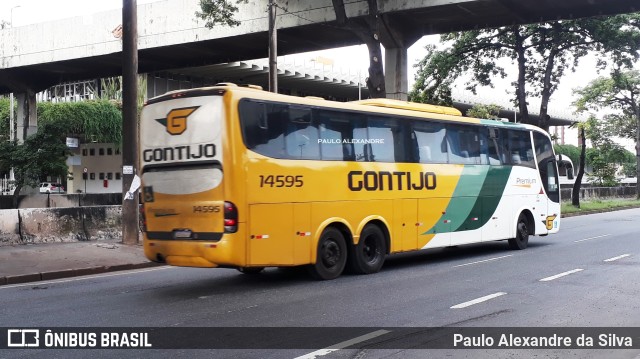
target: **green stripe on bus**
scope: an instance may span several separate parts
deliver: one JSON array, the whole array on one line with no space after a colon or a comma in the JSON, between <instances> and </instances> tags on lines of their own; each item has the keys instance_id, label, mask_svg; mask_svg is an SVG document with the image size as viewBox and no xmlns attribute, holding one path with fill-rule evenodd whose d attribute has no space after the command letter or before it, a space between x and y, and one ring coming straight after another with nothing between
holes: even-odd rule
<instances>
[{"instance_id":1,"label":"green stripe on bus","mask_svg":"<svg viewBox=\"0 0 640 359\"><path fill-rule=\"evenodd\" d=\"M445 211L446 214L441 217L432 228L422 234L444 233L449 232L462 226L470 216L486 177L490 166L480 165L466 165L460 175L460 179L452 195L452 197Z\"/></svg>"},{"instance_id":2,"label":"green stripe on bus","mask_svg":"<svg viewBox=\"0 0 640 359\"><path fill-rule=\"evenodd\" d=\"M511 166L472 166L464 167L460 180L446 209L446 214L439 219L434 226L421 234L443 233L478 229L487 223L497 208L511 172Z\"/></svg>"},{"instance_id":3,"label":"green stripe on bus","mask_svg":"<svg viewBox=\"0 0 640 359\"><path fill-rule=\"evenodd\" d=\"M452 231L465 230L479 229L488 222L495 212L505 190L512 168L511 166L491 166L486 177L470 215L462 226Z\"/></svg>"}]
</instances>

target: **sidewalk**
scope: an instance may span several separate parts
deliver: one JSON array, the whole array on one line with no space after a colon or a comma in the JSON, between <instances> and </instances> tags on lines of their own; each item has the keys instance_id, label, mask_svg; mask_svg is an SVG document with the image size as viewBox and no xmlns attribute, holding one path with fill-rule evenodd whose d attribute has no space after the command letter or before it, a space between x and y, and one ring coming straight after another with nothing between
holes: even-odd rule
<instances>
[{"instance_id":1,"label":"sidewalk","mask_svg":"<svg viewBox=\"0 0 640 359\"><path fill-rule=\"evenodd\" d=\"M89 242L53 243L7 246L0 246L0 285L15 284L95 274L121 270L144 268L159 265L146 259L141 245L127 245L113 241L93 241Z\"/></svg>"}]
</instances>

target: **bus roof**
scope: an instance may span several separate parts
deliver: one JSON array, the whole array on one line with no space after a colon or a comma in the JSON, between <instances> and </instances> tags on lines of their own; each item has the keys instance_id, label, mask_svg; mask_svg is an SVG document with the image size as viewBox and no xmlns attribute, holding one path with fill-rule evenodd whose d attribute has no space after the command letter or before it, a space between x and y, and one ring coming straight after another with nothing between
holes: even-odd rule
<instances>
[{"instance_id":1,"label":"bus roof","mask_svg":"<svg viewBox=\"0 0 640 359\"><path fill-rule=\"evenodd\" d=\"M289 99L294 103L304 103L326 107L364 110L363 107L377 107L384 113L394 113L403 112L407 115L421 116L415 112L434 114L433 119L449 121L472 123L494 126L518 128L546 132L532 125L466 117L457 109L450 107L404 101L391 99L377 98L346 102L337 102L310 96L304 97L272 93L264 90L260 86L246 85L241 86L231 83L220 83L213 86L200 88L174 90L148 100L148 104L176 98L198 96L205 94L221 94L227 91L243 93L250 97L268 99L265 97L281 97L284 103Z\"/></svg>"},{"instance_id":2,"label":"bus roof","mask_svg":"<svg viewBox=\"0 0 640 359\"><path fill-rule=\"evenodd\" d=\"M382 98L375 98L356 101L351 101L351 103L370 106L382 107L400 109L423 112L432 113L444 114L458 116L462 116L461 112L455 108L428 104Z\"/></svg>"}]
</instances>

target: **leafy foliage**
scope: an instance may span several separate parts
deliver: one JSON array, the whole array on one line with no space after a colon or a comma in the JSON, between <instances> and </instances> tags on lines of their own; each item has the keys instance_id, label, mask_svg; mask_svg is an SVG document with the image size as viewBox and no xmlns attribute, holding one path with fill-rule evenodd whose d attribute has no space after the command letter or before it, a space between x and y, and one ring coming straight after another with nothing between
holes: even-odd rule
<instances>
[{"instance_id":1,"label":"leafy foliage","mask_svg":"<svg viewBox=\"0 0 640 359\"><path fill-rule=\"evenodd\" d=\"M639 14L604 17L560 21L445 34L441 36L441 41L450 47L440 50L432 46L427 47L428 55L419 62L415 83L410 95L410 100L440 104L451 104L451 90L454 80L465 75L471 76L465 88L475 94L478 86L492 86L494 78L506 78L508 74L502 63L515 63L518 69L513 82L515 95L514 102L518 107L524 122L532 123L528 116L527 96L541 97L540 117L542 122L533 123L547 130L548 103L565 71L573 71L581 58L592 50L601 53L599 65L602 69L608 59L622 66L630 66L638 56L637 50L640 46Z\"/></svg>"},{"instance_id":2,"label":"leafy foliage","mask_svg":"<svg viewBox=\"0 0 640 359\"><path fill-rule=\"evenodd\" d=\"M554 150L556 154L561 154L561 155L569 157L569 158L575 166L578 166L579 162L580 154L580 149L576 146L568 144L564 144L566 145L554 145Z\"/></svg>"},{"instance_id":3,"label":"leafy foliage","mask_svg":"<svg viewBox=\"0 0 640 359\"><path fill-rule=\"evenodd\" d=\"M26 186L35 186L46 176L66 178L67 170L66 159L70 153L66 145L65 137L69 135L84 135L86 139L102 142L121 144L122 135L122 120L121 111L118 104L112 101L93 101L58 103L37 103L38 127L37 133L25 139L23 144L8 141L9 137L9 100L0 98L0 172L5 173L13 167L15 176L14 206L17 206L17 199L21 189Z\"/></svg>"},{"instance_id":4,"label":"leafy foliage","mask_svg":"<svg viewBox=\"0 0 640 359\"><path fill-rule=\"evenodd\" d=\"M575 104L579 111L596 110L602 110L604 109L613 110L603 116L603 120L609 123L608 128L614 135L626 138L636 139L637 135L636 131L639 124L640 117L640 71L636 70L622 71L616 70L608 77L600 77L594 80L584 88L575 91L580 97Z\"/></svg>"},{"instance_id":5,"label":"leafy foliage","mask_svg":"<svg viewBox=\"0 0 640 359\"><path fill-rule=\"evenodd\" d=\"M594 80L584 88L575 91L580 97L575 104L579 111L598 110L610 110L603 117L603 124L598 125L602 128L595 135L600 137L609 136L619 136L634 139L636 143L636 155L635 159L636 177L640 179L640 70L624 70L616 69L607 77L601 77ZM636 184L638 198L640 198L640 180ZM633 165L627 163L625 172L629 172Z\"/></svg>"},{"instance_id":6,"label":"leafy foliage","mask_svg":"<svg viewBox=\"0 0 640 359\"><path fill-rule=\"evenodd\" d=\"M5 142L9 140L10 115L9 113L10 101L8 98L0 98L0 141Z\"/></svg>"},{"instance_id":7,"label":"leafy foliage","mask_svg":"<svg viewBox=\"0 0 640 359\"><path fill-rule=\"evenodd\" d=\"M495 119L493 120L499 119L499 112L503 109L501 106L493 104L486 105L482 104L477 104L467 111L466 116L471 117L485 119Z\"/></svg>"},{"instance_id":8,"label":"leafy foliage","mask_svg":"<svg viewBox=\"0 0 640 359\"><path fill-rule=\"evenodd\" d=\"M99 101L90 101L59 103L38 103L37 107L39 124L54 123L61 126L66 130L66 134L84 135L88 141L121 144L122 140L122 118L121 111L118 104L113 102L101 100Z\"/></svg>"},{"instance_id":9,"label":"leafy foliage","mask_svg":"<svg viewBox=\"0 0 640 359\"><path fill-rule=\"evenodd\" d=\"M63 177L67 175L66 159L70 153L64 140L66 133L66 126L61 122L52 121L40 124L37 133L27 138L21 145L16 142L0 142L0 167L8 166L14 168L15 182L15 189L13 197L14 208L17 206L17 199L22 188L26 186L36 187L43 176Z\"/></svg>"},{"instance_id":10,"label":"leafy foliage","mask_svg":"<svg viewBox=\"0 0 640 359\"><path fill-rule=\"evenodd\" d=\"M623 162L621 174L626 177L636 177L637 173L637 163L634 161L629 161L624 163Z\"/></svg>"},{"instance_id":11,"label":"leafy foliage","mask_svg":"<svg viewBox=\"0 0 640 359\"><path fill-rule=\"evenodd\" d=\"M247 3L247 0L236 0L234 5L233 1L227 0L200 0L199 3L201 11L196 12L197 17L206 21L205 26L208 28L212 28L219 24L226 25L231 27L240 25L240 22L234 19L234 15L238 10L237 4L243 3Z\"/></svg>"},{"instance_id":12,"label":"leafy foliage","mask_svg":"<svg viewBox=\"0 0 640 359\"><path fill-rule=\"evenodd\" d=\"M39 126L48 123L54 123L64 129L65 135L85 135L87 139L100 142L121 144L122 135L122 120L120 104L114 101L99 100L95 101L56 103L37 103L37 113ZM9 99L0 99L0 138L5 142L9 139Z\"/></svg>"},{"instance_id":13,"label":"leafy foliage","mask_svg":"<svg viewBox=\"0 0 640 359\"><path fill-rule=\"evenodd\" d=\"M384 28L389 29L391 26L380 12L377 0L367 0L368 14L364 21L347 17L344 0L331 0L336 17L336 23L354 34L367 46L369 54L369 67L366 82L370 98L386 98L386 87L382 56L380 31ZM237 26L241 23L233 18L238 9L237 4L247 3L247 0L236 0L234 5L233 0L199 0L200 10L195 13L197 17L206 21L205 26L210 29L219 24L230 26ZM273 4L286 12L286 8Z\"/></svg>"},{"instance_id":14,"label":"leafy foliage","mask_svg":"<svg viewBox=\"0 0 640 359\"><path fill-rule=\"evenodd\" d=\"M585 127L585 135L591 142L593 147L586 150L586 159L592 168L591 181L597 185L606 186L614 186L618 184L616 177L616 173L620 165L628 161L629 157L628 151L618 144L613 141L610 134L610 127L606 122L600 121L592 115L586 122Z\"/></svg>"}]
</instances>

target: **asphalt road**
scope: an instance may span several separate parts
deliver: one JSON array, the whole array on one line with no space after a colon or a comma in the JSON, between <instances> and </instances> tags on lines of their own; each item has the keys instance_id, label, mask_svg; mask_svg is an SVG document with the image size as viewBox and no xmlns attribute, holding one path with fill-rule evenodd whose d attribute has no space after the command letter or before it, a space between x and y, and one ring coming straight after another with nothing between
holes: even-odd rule
<instances>
[{"instance_id":1,"label":"asphalt road","mask_svg":"<svg viewBox=\"0 0 640 359\"><path fill-rule=\"evenodd\" d=\"M390 256L379 274L365 276L345 275L333 281L317 282L310 279L305 272L270 269L257 276L244 275L232 269L203 269L166 267L57 281L0 287L0 327L360 327L364 336L355 341L376 338L390 349L377 349L375 344L365 349L349 349L316 351L317 347L311 349L173 350L12 350L0 353L0 357L30 358L139 357L294 358L302 356L323 358L418 358L431 357L476 358L516 357L529 358L623 358L640 359L640 349L621 350L515 349L452 349L432 350L418 349L424 340L390 332L380 332L381 328L486 327L640 327L640 208L563 219L560 233L552 236L531 238L528 250L509 251L505 241ZM246 341L257 340L253 333Z\"/></svg>"}]
</instances>

